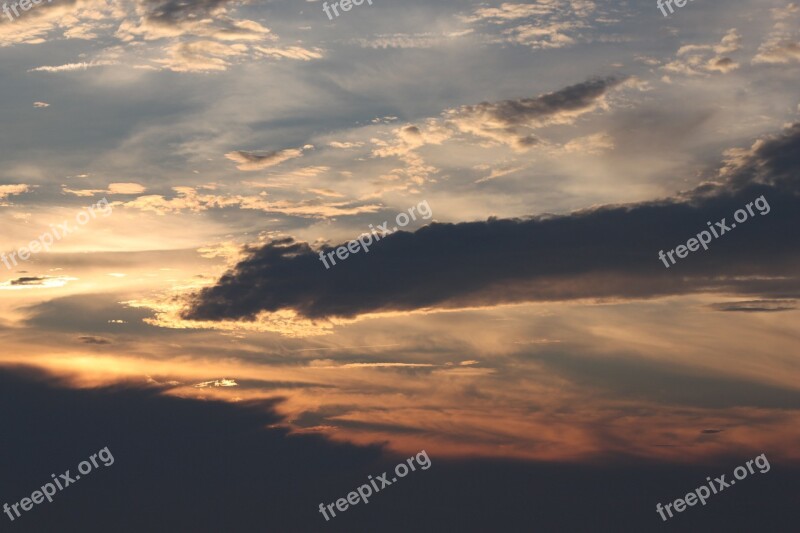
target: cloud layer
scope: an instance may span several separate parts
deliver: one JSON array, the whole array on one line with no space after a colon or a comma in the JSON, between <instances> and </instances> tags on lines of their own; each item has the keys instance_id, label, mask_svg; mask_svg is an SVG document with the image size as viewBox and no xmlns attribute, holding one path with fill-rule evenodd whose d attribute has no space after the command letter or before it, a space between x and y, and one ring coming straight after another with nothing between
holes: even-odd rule
<instances>
[{"instance_id":1,"label":"cloud layer","mask_svg":"<svg viewBox=\"0 0 800 533\"><path fill-rule=\"evenodd\" d=\"M196 320L253 319L259 312L291 309L308 318L349 317L368 312L482 305L524 301L622 297L633 298L716 290L758 294L793 295L798 289L796 274L800 252L797 240L786 238L786 230L800 223L799 185L800 123L777 136L759 141L722 170L728 181L723 185L708 184L675 199L633 205L600 207L564 216L429 225L412 234L401 232L387 236L367 253L356 254L325 272L316 251L306 244L289 239L274 241L256 250L214 285L198 293L183 316ZM711 243L711 250L696 252L667 271L656 252L671 249L706 229L706 223L726 219L730 225L735 211L763 195L771 207L769 214L759 215Z\"/></svg>"}]
</instances>

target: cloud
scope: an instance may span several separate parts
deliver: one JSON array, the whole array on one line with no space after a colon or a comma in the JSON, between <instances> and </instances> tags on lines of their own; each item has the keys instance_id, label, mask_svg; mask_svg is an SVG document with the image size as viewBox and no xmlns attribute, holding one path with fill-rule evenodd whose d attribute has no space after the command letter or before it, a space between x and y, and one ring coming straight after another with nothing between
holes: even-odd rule
<instances>
[{"instance_id":1,"label":"cloud","mask_svg":"<svg viewBox=\"0 0 800 533\"><path fill-rule=\"evenodd\" d=\"M262 170L279 164L285 161L303 156L303 149L284 149L286 150L273 151L263 155L259 155L252 152L240 151L234 151L225 154L225 157L237 163L237 169L244 171L253 171Z\"/></svg>"},{"instance_id":2,"label":"cloud","mask_svg":"<svg viewBox=\"0 0 800 533\"><path fill-rule=\"evenodd\" d=\"M388 463L377 446L359 447L330 443L315 435L288 436L288 430L270 427L282 420L275 412L276 400L227 404L212 400L199 401L166 396L162 392L166 387L133 382L125 385L80 390L67 388L63 381L28 368L1 369L0 374L1 394L4 405L14 397L21 404L10 417L20 434L4 438L4 449L15 454L1 460L5 478L1 496L10 502L20 498L14 488L35 482L36 458L45 456L62 470L75 470L78 461L106 445L116 461L111 466L101 466L89 476L81 476L80 495L68 506L58 506L29 513L22 518L30 531L53 531L69 523L69 528L92 533L113 530L121 519L129 530L165 531L174 527L202 531L234 529L241 531L263 528L285 531L315 530L325 521L316 510L319 486L333 496L349 468L370 470L376 461ZM147 507L169 503L159 515L156 528L134 506L113 504L129 491L138 494L139 502ZM306 478L315 490L273 492L280 486L298 475ZM268 501L282 512L263 514L263 501ZM342 471L331 477L318 475L333 466ZM222 501L232 516L220 516L216 508ZM36 424L32 420L48 420L48 425ZM99 506L90 517L86 513L95 505ZM202 470L189 466L203 464ZM59 434L59 440L46 437Z\"/></svg>"},{"instance_id":3,"label":"cloud","mask_svg":"<svg viewBox=\"0 0 800 533\"><path fill-rule=\"evenodd\" d=\"M68 282L77 280L77 278L65 276L31 276L27 277L21 277L0 283L0 290L14 290L37 289L57 288L65 286Z\"/></svg>"},{"instance_id":4,"label":"cloud","mask_svg":"<svg viewBox=\"0 0 800 533\"><path fill-rule=\"evenodd\" d=\"M487 7L477 8L471 16L464 17L467 22L487 21L498 24L504 21L513 20L535 16L547 15L555 11L556 7L561 3L557 2L536 2L538 3L524 4L503 3L500 7Z\"/></svg>"},{"instance_id":5,"label":"cloud","mask_svg":"<svg viewBox=\"0 0 800 533\"><path fill-rule=\"evenodd\" d=\"M454 134L453 130L436 119L428 119L422 127L414 125L406 125L392 130L395 140L387 141L376 138L370 140L375 147L372 151L372 155L379 158L396 157L404 163L406 167L393 169L388 173L380 176L379 180L392 184L399 182L393 188L412 190L428 181L430 177L438 172L437 168L426 163L420 155L413 151L427 144L440 145Z\"/></svg>"},{"instance_id":6,"label":"cloud","mask_svg":"<svg viewBox=\"0 0 800 533\"><path fill-rule=\"evenodd\" d=\"M350 317L373 312L465 307L527 301L566 300L584 298L645 298L663 295L711 291L785 296L799 293L797 269L800 258L800 241L784 238L786 230L800 224L800 122L779 135L757 141L746 156L720 170L729 178L725 185L708 185L671 199L635 204L597 207L568 215L452 224L434 223L413 233L399 232L384 237L366 253L354 254L344 263L325 271L316 251L307 244L287 239L271 242L256 250L212 286L202 290L192 298L182 316L195 320L254 320L260 313L291 310L306 318ZM706 229L706 221L731 220L734 212L763 194L772 209L767 216L756 216L730 233L711 243L709 251L699 251L667 270L656 254L661 249L671 249ZM758 257L771 257L768 263Z\"/></svg>"},{"instance_id":7,"label":"cloud","mask_svg":"<svg viewBox=\"0 0 800 533\"><path fill-rule=\"evenodd\" d=\"M101 189L71 189L66 187L62 187L62 191L65 193L70 194L81 197L89 197L94 196L108 191Z\"/></svg>"},{"instance_id":8,"label":"cloud","mask_svg":"<svg viewBox=\"0 0 800 533\"><path fill-rule=\"evenodd\" d=\"M566 47L575 44L580 40L588 40L584 32L591 28L590 19L597 7L592 0L547 0L525 4L504 3L497 7L477 7L472 14L461 18L466 22L480 27L491 35L490 40L503 43L513 43L528 46L534 49L549 49Z\"/></svg>"},{"instance_id":9,"label":"cloud","mask_svg":"<svg viewBox=\"0 0 800 533\"><path fill-rule=\"evenodd\" d=\"M109 340L101 337L91 336L81 336L77 338L82 342L86 344L101 345L107 345L112 343Z\"/></svg>"},{"instance_id":10,"label":"cloud","mask_svg":"<svg viewBox=\"0 0 800 533\"><path fill-rule=\"evenodd\" d=\"M773 41L762 44L753 60L754 63L783 64L800 61L800 41L782 40L777 41Z\"/></svg>"},{"instance_id":11,"label":"cloud","mask_svg":"<svg viewBox=\"0 0 800 533\"><path fill-rule=\"evenodd\" d=\"M207 24L215 17L219 17L226 12L226 5L230 2L226 0L201 0L190 3L182 2L178 0L145 0L138 3L144 12L142 17L144 21L158 27L162 27L166 33L171 28L181 28L185 26L193 26L199 21L203 24Z\"/></svg>"},{"instance_id":12,"label":"cloud","mask_svg":"<svg viewBox=\"0 0 800 533\"><path fill-rule=\"evenodd\" d=\"M186 211L195 212L235 207L302 217L321 218L377 212L381 205L346 201L330 202L321 201L318 197L312 200L293 202L283 200L269 201L265 193L251 196L203 194L191 187L173 187L176 195L170 198L160 195L146 195L119 204L126 207L152 212L162 215Z\"/></svg>"},{"instance_id":13,"label":"cloud","mask_svg":"<svg viewBox=\"0 0 800 533\"><path fill-rule=\"evenodd\" d=\"M10 196L14 196L28 192L31 190L31 186L26 184L9 184L7 185L0 185L0 205L5 205L2 201Z\"/></svg>"},{"instance_id":14,"label":"cloud","mask_svg":"<svg viewBox=\"0 0 800 533\"><path fill-rule=\"evenodd\" d=\"M361 38L353 39L353 43L364 48L385 49L396 48L398 49L431 48L445 44L450 44L455 39L472 33L472 29L463 31L451 32L442 34L429 32L411 34L407 33L381 34L373 36L369 38Z\"/></svg>"},{"instance_id":15,"label":"cloud","mask_svg":"<svg viewBox=\"0 0 800 533\"><path fill-rule=\"evenodd\" d=\"M70 63L57 66L42 66L31 69L27 72L47 72L51 73L62 72L69 72L85 70L92 68L117 64L117 61L103 60L98 60L96 61L74 63Z\"/></svg>"},{"instance_id":16,"label":"cloud","mask_svg":"<svg viewBox=\"0 0 800 533\"><path fill-rule=\"evenodd\" d=\"M224 41L260 41L266 38L271 40L270 31L257 22L251 20L231 18L228 6L233 3L229 0L201 0L193 2L184 2L180 0L138 0L137 13L138 17L125 19L117 31L117 36L126 41L141 38L147 41L169 38L194 37Z\"/></svg>"},{"instance_id":17,"label":"cloud","mask_svg":"<svg viewBox=\"0 0 800 533\"><path fill-rule=\"evenodd\" d=\"M110 183L107 192L109 194L139 194L145 191L147 189L145 187L139 184L135 183Z\"/></svg>"},{"instance_id":18,"label":"cloud","mask_svg":"<svg viewBox=\"0 0 800 533\"><path fill-rule=\"evenodd\" d=\"M495 169L491 171L489 175L486 176L475 181L475 183L481 183L493 180L497 178L505 176L523 170L523 167L505 167L503 168Z\"/></svg>"},{"instance_id":19,"label":"cloud","mask_svg":"<svg viewBox=\"0 0 800 533\"><path fill-rule=\"evenodd\" d=\"M5 17L0 25L0 46L8 46L19 43L38 44L46 42L45 37L54 34L60 30L65 38L84 38L93 34L85 30L81 32L73 32L83 25L93 27L112 16L114 8L107 5L104 0L64 0L56 3L42 3L15 20L11 23L6 23Z\"/></svg>"},{"instance_id":20,"label":"cloud","mask_svg":"<svg viewBox=\"0 0 800 533\"><path fill-rule=\"evenodd\" d=\"M730 302L713 304L711 307L716 310L727 312L777 312L797 309L797 305L795 300L751 300L747 301Z\"/></svg>"},{"instance_id":21,"label":"cloud","mask_svg":"<svg viewBox=\"0 0 800 533\"><path fill-rule=\"evenodd\" d=\"M627 79L615 77L607 77L590 80L536 97L495 102L485 102L475 105L468 105L446 112L446 119L457 127L461 132L468 133L520 149L525 149L540 142L532 134L532 130L552 125L573 124L578 117L608 106L606 97L611 90L623 84Z\"/></svg>"},{"instance_id":22,"label":"cloud","mask_svg":"<svg viewBox=\"0 0 800 533\"><path fill-rule=\"evenodd\" d=\"M155 42L166 40L163 50L165 57L156 58L152 61L166 69L178 72L206 72L223 71L236 61L257 60L264 57L307 61L322 58L322 49L309 49L299 45L278 45L279 37L255 20L235 18L235 3L228 0L203 0L196 2L185 2L178 0L139 0L138 19L126 19L119 26L115 36L124 41L136 41Z\"/></svg>"},{"instance_id":23,"label":"cloud","mask_svg":"<svg viewBox=\"0 0 800 533\"><path fill-rule=\"evenodd\" d=\"M522 152L538 145L553 146L548 142L535 135L536 130L553 125L572 125L579 118L596 110L609 108L609 94L617 88L628 87L641 88L641 83L634 78L605 77L592 79L535 97L482 103L445 110L440 118L428 118L418 125L409 124L396 128L392 131L394 138L388 141L380 138L372 138L374 158L397 157L405 164L405 168L397 168L379 177L390 187L415 191L440 170L427 162L416 152L420 148L431 145L440 145L455 138L474 137L483 145L504 144ZM583 147L598 152L613 146L608 137L599 134L595 137L583 139ZM578 145L573 143L568 149L577 149Z\"/></svg>"},{"instance_id":24,"label":"cloud","mask_svg":"<svg viewBox=\"0 0 800 533\"><path fill-rule=\"evenodd\" d=\"M47 65L34 68L29 71L55 73L81 71L96 67L118 65L122 68L163 69L179 72L217 72L225 70L236 62L253 61L267 57L277 59L309 60L322 58L322 49L304 47L299 44L280 43L279 37L257 21L238 17L237 3L230 0L204 0L189 2L177 0L135 0L130 3L102 0L61 0L57 3L41 5L10 24L0 23L0 47L19 43L40 44L57 38L93 40L110 44L98 51L96 58L57 65Z\"/></svg>"},{"instance_id":25,"label":"cloud","mask_svg":"<svg viewBox=\"0 0 800 533\"><path fill-rule=\"evenodd\" d=\"M714 72L727 73L739 68L739 64L727 55L738 51L741 47L741 36L735 28L729 30L717 45L686 45L679 48L676 59L661 68L667 72L691 76L706 75Z\"/></svg>"},{"instance_id":26,"label":"cloud","mask_svg":"<svg viewBox=\"0 0 800 533\"><path fill-rule=\"evenodd\" d=\"M356 148L363 146L365 144L362 142L343 142L333 141L327 144L333 148L345 149Z\"/></svg>"},{"instance_id":27,"label":"cloud","mask_svg":"<svg viewBox=\"0 0 800 533\"><path fill-rule=\"evenodd\" d=\"M41 102L37 101L38 102L34 102L33 106L37 108L45 108L50 106L50 104L45 102Z\"/></svg>"},{"instance_id":28,"label":"cloud","mask_svg":"<svg viewBox=\"0 0 800 533\"><path fill-rule=\"evenodd\" d=\"M167 48L167 58L155 60L167 69L177 72L197 72L220 71L226 70L230 64L228 59L246 54L249 49L245 44L230 44L205 40L207 41L183 42L176 43Z\"/></svg>"},{"instance_id":29,"label":"cloud","mask_svg":"<svg viewBox=\"0 0 800 533\"><path fill-rule=\"evenodd\" d=\"M143 323L143 319L147 318L151 313L121 304L118 295L108 294L86 294L60 297L21 308L26 315L25 326L59 333L64 332L72 336L77 330L88 336L101 337L121 332L139 336L154 333L154 328Z\"/></svg>"},{"instance_id":30,"label":"cloud","mask_svg":"<svg viewBox=\"0 0 800 533\"><path fill-rule=\"evenodd\" d=\"M62 187L62 192L81 197L89 197L101 194L121 194L125 195L136 194L140 194L146 190L144 186L137 183L110 183L107 189L71 189L67 187Z\"/></svg>"},{"instance_id":31,"label":"cloud","mask_svg":"<svg viewBox=\"0 0 800 533\"><path fill-rule=\"evenodd\" d=\"M196 388L219 387L234 387L238 386L237 382L231 379L221 378L223 379L214 380L203 382L194 385L192 386Z\"/></svg>"},{"instance_id":32,"label":"cloud","mask_svg":"<svg viewBox=\"0 0 800 533\"><path fill-rule=\"evenodd\" d=\"M790 3L786 7L772 9L772 17L776 21L772 31L765 42L760 45L757 53L751 61L755 64L786 64L800 61L800 36L797 31L798 15L800 15L800 7L795 3Z\"/></svg>"},{"instance_id":33,"label":"cloud","mask_svg":"<svg viewBox=\"0 0 800 533\"><path fill-rule=\"evenodd\" d=\"M48 278L46 277L19 277L21 278L14 279L9 282L11 286L37 285L43 285Z\"/></svg>"},{"instance_id":34,"label":"cloud","mask_svg":"<svg viewBox=\"0 0 800 533\"><path fill-rule=\"evenodd\" d=\"M591 154L598 154L615 149L614 139L606 133L598 133L587 136L574 139L569 141L563 146L563 150L568 153Z\"/></svg>"},{"instance_id":35,"label":"cloud","mask_svg":"<svg viewBox=\"0 0 800 533\"><path fill-rule=\"evenodd\" d=\"M317 188L313 188L308 191L314 194L316 194L320 196L334 198L340 198L344 197L344 195L335 191L328 189L323 188L321 189Z\"/></svg>"},{"instance_id":36,"label":"cloud","mask_svg":"<svg viewBox=\"0 0 800 533\"><path fill-rule=\"evenodd\" d=\"M289 46L287 47L255 47L255 50L264 56L276 59L292 59L296 60L309 61L313 59L319 59L323 57L323 51L318 48L309 49L299 46Z\"/></svg>"},{"instance_id":37,"label":"cloud","mask_svg":"<svg viewBox=\"0 0 800 533\"><path fill-rule=\"evenodd\" d=\"M450 524L459 531L522 531L530 526L530 501L537 501L537 525L544 531L592 531L598 520L593 513L566 513L562 510L590 501L604 511L607 523L627 525L618 531L648 531L656 513L633 513L619 501L648 503L653 497L641 487L656 487L665 494L681 494L715 470L707 463L662 464L624 454L607 455L591 464L546 463L517 460L455 459L427 449L431 468L410 473L394 487L374 493L367 504L356 505L326 522L317 507L333 502L409 457L376 447L334 443L315 434L290 434L278 412L278 400L225 403L211 398L199 400L164 394L176 382L168 377L94 388L70 388L63 380L27 367L0 368L0 404L15 406L4 415L4 422L16 430L4 432L0 466L4 475L0 501L14 502L26 494L18 488L31 486L31 492L50 478L50 472L74 471L79 461L106 446L114 457L114 464L96 468L67 493L58 492L55 498L69 499L25 514L22 519L28 531L57 531L61 529L91 533L114 531L268 531L297 532L320 531L330 525L333 531L384 531L388 533L441 531L441 524ZM744 515L735 511L740 502L721 499L697 514L699 530L746 530L789 531L795 522L792 512L795 496L783 483L767 483L747 496L752 509ZM787 480L796 479L798 467L767 452L771 462ZM307 412L306 419L328 423L325 413ZM343 420L338 424L355 426L364 422ZM392 425L376 423L374 427L389 431ZM532 479L548 480L546 484L531 483ZM729 464L742 462L739 453ZM431 505L431 495L438 495L436 505ZM380 505L380 512L371 512L372 505ZM609 484L612 477L626 482ZM47 471L40 463L47 457ZM501 512L487 514L487 507Z\"/></svg>"}]
</instances>

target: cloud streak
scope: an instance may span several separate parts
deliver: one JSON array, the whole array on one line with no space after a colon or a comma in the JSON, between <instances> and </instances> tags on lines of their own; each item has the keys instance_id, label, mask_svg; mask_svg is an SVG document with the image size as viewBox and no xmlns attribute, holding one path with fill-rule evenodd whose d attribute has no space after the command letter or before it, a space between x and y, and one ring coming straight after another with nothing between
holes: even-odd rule
<instances>
[{"instance_id":1,"label":"cloud streak","mask_svg":"<svg viewBox=\"0 0 800 533\"><path fill-rule=\"evenodd\" d=\"M237 169L244 171L256 171L278 165L283 162L302 156L304 149L287 149L283 150L273 151L263 155L259 155L255 153L240 150L227 153L224 156L237 164Z\"/></svg>"}]
</instances>

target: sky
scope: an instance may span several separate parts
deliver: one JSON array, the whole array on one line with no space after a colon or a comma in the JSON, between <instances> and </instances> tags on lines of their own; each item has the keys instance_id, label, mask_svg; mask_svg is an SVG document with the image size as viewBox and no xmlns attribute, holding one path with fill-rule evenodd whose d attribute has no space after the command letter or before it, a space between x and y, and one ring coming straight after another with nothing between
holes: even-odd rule
<instances>
[{"instance_id":1,"label":"sky","mask_svg":"<svg viewBox=\"0 0 800 533\"><path fill-rule=\"evenodd\" d=\"M800 512L800 336L797 332L800 254L800 5L781 0L669 3L591 0L512 2L373 0L333 10L331 1L56 0L24 6L5 0L0 17L0 305L0 398L4 417L1 503L17 503L52 477L107 447L115 461L24 514L0 514L9 531L131 531L539 531L796 531ZM658 508L763 454L771 466L706 501L664 518ZM431 461L365 502L331 516L318 510L424 451Z\"/></svg>"}]
</instances>

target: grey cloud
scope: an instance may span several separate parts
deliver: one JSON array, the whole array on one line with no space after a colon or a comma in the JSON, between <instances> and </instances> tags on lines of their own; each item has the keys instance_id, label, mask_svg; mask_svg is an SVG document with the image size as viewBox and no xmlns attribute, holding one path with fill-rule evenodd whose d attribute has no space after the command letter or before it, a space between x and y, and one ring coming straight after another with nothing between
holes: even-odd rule
<instances>
[{"instance_id":1,"label":"grey cloud","mask_svg":"<svg viewBox=\"0 0 800 533\"><path fill-rule=\"evenodd\" d=\"M437 532L450 528L459 531L529 531L532 501L538 502L536 522L542 531L596 531L597 513L566 513L562 510L587 504L607 511L602 518L618 532L651 531L655 512L630 510L647 508L663 494L680 494L719 466L709 461L679 465L610 453L586 465L509 460L455 459L430 453L435 468L408 476L397 488L326 522L316 509L321 501L328 502L367 481L370 475L391 471L399 460L397 454L376 446L358 446L326 440L315 434L290 434L277 412L277 401L225 403L211 399L200 401L160 394L164 387L128 385L70 390L56 379L27 368L4 368L0 370L0 404L16 406L7 410L3 422L16 430L3 432L1 501L13 502L25 494L18 488L31 485L34 473L43 472L38 479L50 479L41 459L64 470L101 445L107 445L117 460L113 467L92 473L92 480L80 483L68 500L27 513L15 527L21 531L80 531L85 533L195 531L273 531L288 532L330 531ZM692 531L790 531L796 521L795 492L785 490L797 480L798 469L788 462L780 463L767 449L775 471L761 489L747 495L750 513L735 513L740 501L722 498L695 515L700 521ZM408 429L390 425L374 429L400 432ZM730 457L727 464L739 464L742 457ZM620 506L618 502L633 502L634 506ZM317 414L323 424L326 413Z\"/></svg>"},{"instance_id":2,"label":"grey cloud","mask_svg":"<svg viewBox=\"0 0 800 533\"><path fill-rule=\"evenodd\" d=\"M731 182L733 186L740 187L752 182L765 183L773 183L795 194L800 193L800 181L798 177L800 169L800 122L791 125L781 135L755 142L750 149L728 161L728 166L725 170L725 175Z\"/></svg>"},{"instance_id":3,"label":"grey cloud","mask_svg":"<svg viewBox=\"0 0 800 533\"><path fill-rule=\"evenodd\" d=\"M102 345L106 345L111 344L111 341L101 337L91 336L81 336L77 338L82 342L86 344Z\"/></svg>"},{"instance_id":4,"label":"grey cloud","mask_svg":"<svg viewBox=\"0 0 800 533\"><path fill-rule=\"evenodd\" d=\"M300 157L303 153L302 149L288 149L269 152L263 155L259 155L254 153L240 150L227 153L225 157L237 163L237 169L244 171L253 171L260 170L277 165L290 159Z\"/></svg>"},{"instance_id":5,"label":"grey cloud","mask_svg":"<svg viewBox=\"0 0 800 533\"><path fill-rule=\"evenodd\" d=\"M434 223L413 233L399 232L386 236L366 253L356 254L327 271L310 245L284 238L257 249L215 284L194 295L183 315L191 319L254 319L259 312L291 309L308 318L336 316L350 317L370 312L598 297L648 298L661 295L711 291L753 294L775 298L792 298L800 294L796 270L800 263L800 241L786 238L786 230L800 225L800 196L796 193L799 164L800 127L796 126L777 136L760 142L732 173L731 183L673 199L629 205L600 207L565 216L522 219L501 219L453 224ZM731 220L733 212L764 194L772 209L767 216L757 215L731 232L711 242L709 251L697 251L668 270L656 256L660 249L670 250L707 228L706 221ZM743 169L751 168L750 183L743 183Z\"/></svg>"},{"instance_id":6,"label":"grey cloud","mask_svg":"<svg viewBox=\"0 0 800 533\"><path fill-rule=\"evenodd\" d=\"M88 336L100 336L111 333L148 334L159 334L160 329L143 323L143 319L152 316L151 312L140 309L126 307L119 303L119 295L103 294L68 296L21 308L28 316L25 321L25 326L40 328L54 332L86 332ZM114 320L123 322L109 322Z\"/></svg>"},{"instance_id":7,"label":"grey cloud","mask_svg":"<svg viewBox=\"0 0 800 533\"><path fill-rule=\"evenodd\" d=\"M711 306L714 310L729 312L777 312L797 309L796 300L751 300L745 301L722 303L714 304Z\"/></svg>"},{"instance_id":8,"label":"grey cloud","mask_svg":"<svg viewBox=\"0 0 800 533\"><path fill-rule=\"evenodd\" d=\"M146 18L150 21L161 24L168 25L179 25L186 21L194 21L201 20L215 14L225 10L225 6L232 2L229 0L193 0L189 2L182 0L143 0L139 2L146 11Z\"/></svg>"},{"instance_id":9,"label":"grey cloud","mask_svg":"<svg viewBox=\"0 0 800 533\"><path fill-rule=\"evenodd\" d=\"M30 276L32 277L21 277L10 281L10 286L18 286L39 285L43 285L48 278L49 277Z\"/></svg>"},{"instance_id":10,"label":"grey cloud","mask_svg":"<svg viewBox=\"0 0 800 533\"><path fill-rule=\"evenodd\" d=\"M623 79L612 77L591 80L534 98L528 98L517 100L507 100L494 103L484 102L477 105L461 107L459 114L468 115L486 115L499 122L509 126L545 123L562 113L573 113L577 111L583 111L596 105L597 100L607 93L609 89L622 83Z\"/></svg>"},{"instance_id":11,"label":"grey cloud","mask_svg":"<svg viewBox=\"0 0 800 533\"><path fill-rule=\"evenodd\" d=\"M522 148L538 143L528 130L554 124L569 124L582 115L590 112L602 106L608 93L625 82L625 78L612 76L593 79L536 97L492 102L484 102L474 105L466 105L446 113L446 117L461 131L503 142Z\"/></svg>"}]
</instances>

